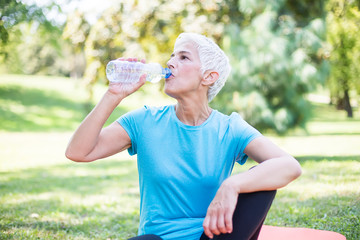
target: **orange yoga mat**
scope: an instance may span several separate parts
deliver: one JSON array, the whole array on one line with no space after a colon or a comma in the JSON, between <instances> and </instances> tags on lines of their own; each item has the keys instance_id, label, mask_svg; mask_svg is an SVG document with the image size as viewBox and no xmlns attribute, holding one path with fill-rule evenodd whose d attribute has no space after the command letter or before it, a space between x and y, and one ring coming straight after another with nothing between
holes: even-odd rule
<instances>
[{"instance_id":1,"label":"orange yoga mat","mask_svg":"<svg viewBox=\"0 0 360 240\"><path fill-rule=\"evenodd\" d=\"M280 227L275 226L263 225L258 240L346 240L345 236L342 235L336 232L320 230L305 228Z\"/></svg>"}]
</instances>

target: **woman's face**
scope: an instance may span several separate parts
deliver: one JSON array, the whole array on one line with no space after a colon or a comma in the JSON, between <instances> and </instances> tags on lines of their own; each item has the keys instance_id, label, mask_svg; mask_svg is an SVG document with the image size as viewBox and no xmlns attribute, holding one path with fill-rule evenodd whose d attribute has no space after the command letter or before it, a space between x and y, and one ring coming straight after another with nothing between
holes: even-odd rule
<instances>
[{"instance_id":1,"label":"woman's face","mask_svg":"<svg viewBox=\"0 0 360 240\"><path fill-rule=\"evenodd\" d=\"M193 93L196 93L199 88L202 77L201 68L201 64L197 49L193 42L183 42L176 46L172 55L170 59L167 63L167 65L171 70L172 74L169 78L165 80L165 93L172 97L176 98L180 98Z\"/></svg>"}]
</instances>

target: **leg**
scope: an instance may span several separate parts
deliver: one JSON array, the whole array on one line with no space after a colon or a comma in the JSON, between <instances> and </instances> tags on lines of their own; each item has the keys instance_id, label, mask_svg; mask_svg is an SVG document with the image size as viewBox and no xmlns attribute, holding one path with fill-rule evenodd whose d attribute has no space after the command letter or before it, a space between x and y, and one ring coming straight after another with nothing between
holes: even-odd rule
<instances>
[{"instance_id":1,"label":"leg","mask_svg":"<svg viewBox=\"0 0 360 240\"><path fill-rule=\"evenodd\" d=\"M213 239L216 240L257 240L260 230L274 198L277 191L262 191L251 193L239 194L237 205L233 217L233 233L227 234L215 235ZM199 240L209 240L204 233Z\"/></svg>"},{"instance_id":2,"label":"leg","mask_svg":"<svg viewBox=\"0 0 360 240\"><path fill-rule=\"evenodd\" d=\"M238 203L234 213L233 222L234 227L233 234L235 238L230 239L246 239L257 240L258 236L263 223L270 208L276 193L276 191L261 191L252 193L242 194L239 195ZM227 239L225 238L218 238L221 239Z\"/></svg>"},{"instance_id":3,"label":"leg","mask_svg":"<svg viewBox=\"0 0 360 240\"><path fill-rule=\"evenodd\" d=\"M158 236L151 234L147 234L145 235L139 236L128 239L129 240L162 240L162 238Z\"/></svg>"}]
</instances>

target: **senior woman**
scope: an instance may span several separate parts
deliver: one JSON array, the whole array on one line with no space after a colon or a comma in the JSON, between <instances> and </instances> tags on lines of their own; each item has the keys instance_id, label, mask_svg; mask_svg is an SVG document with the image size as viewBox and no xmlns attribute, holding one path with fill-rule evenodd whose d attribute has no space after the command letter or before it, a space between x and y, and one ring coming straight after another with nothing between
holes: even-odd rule
<instances>
[{"instance_id":1,"label":"senior woman","mask_svg":"<svg viewBox=\"0 0 360 240\"><path fill-rule=\"evenodd\" d=\"M107 127L103 127L106 121L115 108L126 97L141 87L145 82L145 76L141 76L137 83L110 83L107 91L100 101L75 132L66 150L66 156L73 161L82 162L89 162L113 155L126 149L132 155L137 154L140 192L140 222L137 239L191 240L206 239L257 239L261 227L275 195L275 191L298 177L301 173L300 165L294 158L274 144L242 119L238 113L232 113L230 117L210 108L208 104L222 88L230 72L229 60L224 53L213 41L202 35L191 33L183 33L177 38L173 52L167 64L173 73L165 82L164 92L178 102L174 105L159 107L146 106L126 114ZM244 164L248 156L260 164L255 167L242 173L231 175L234 163ZM126 59L131 62L138 59Z\"/></svg>"}]
</instances>

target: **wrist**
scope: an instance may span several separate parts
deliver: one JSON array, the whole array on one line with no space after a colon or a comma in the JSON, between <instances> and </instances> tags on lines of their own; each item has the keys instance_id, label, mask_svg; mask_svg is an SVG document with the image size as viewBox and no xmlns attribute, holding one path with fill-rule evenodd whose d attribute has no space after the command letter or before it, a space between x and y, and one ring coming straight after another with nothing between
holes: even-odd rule
<instances>
[{"instance_id":1,"label":"wrist","mask_svg":"<svg viewBox=\"0 0 360 240\"><path fill-rule=\"evenodd\" d=\"M109 90L107 90L104 95L104 99L105 98L114 103L117 105L126 97L122 95L117 93L114 93Z\"/></svg>"},{"instance_id":2,"label":"wrist","mask_svg":"<svg viewBox=\"0 0 360 240\"><path fill-rule=\"evenodd\" d=\"M236 178L238 177L237 175L233 175L226 179L223 183L224 187L230 190L230 191L237 192L235 193L240 194L241 190L239 180Z\"/></svg>"}]
</instances>

